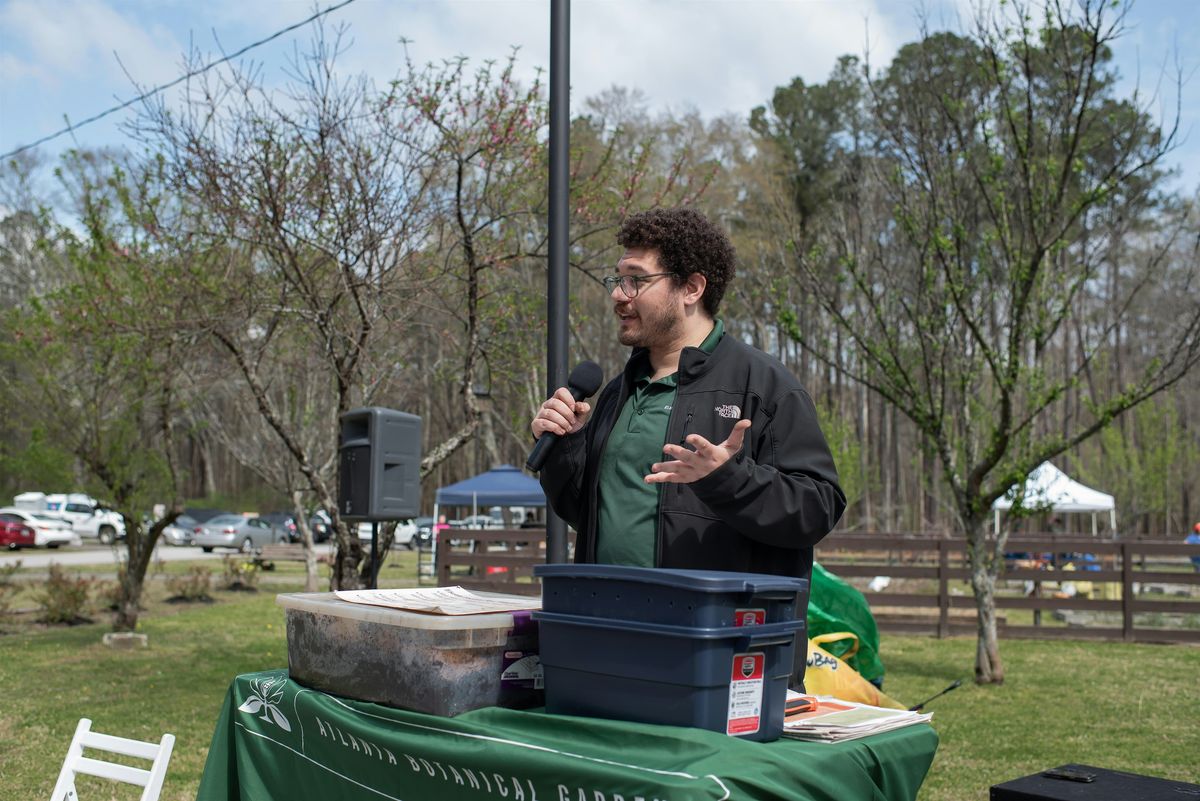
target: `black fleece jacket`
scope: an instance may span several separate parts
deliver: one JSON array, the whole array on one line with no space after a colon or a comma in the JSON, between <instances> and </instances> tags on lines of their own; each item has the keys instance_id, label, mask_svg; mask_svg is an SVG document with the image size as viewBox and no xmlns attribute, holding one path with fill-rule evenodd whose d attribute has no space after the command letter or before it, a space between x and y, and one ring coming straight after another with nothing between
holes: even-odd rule
<instances>
[{"instance_id":1,"label":"black fleece jacket","mask_svg":"<svg viewBox=\"0 0 1200 801\"><path fill-rule=\"evenodd\" d=\"M715 444L725 441L739 418L751 420L741 452L705 478L689 484L661 484L655 564L659 567L749 572L810 578L814 547L836 524L846 505L832 458L809 396L780 362L726 333L711 355L697 348L684 348L680 358L677 395L668 426L668 441L682 444L686 436L695 432ZM600 392L586 427L562 439L539 476L553 509L576 529L576 562L595 561L599 464L607 439L637 377L648 370L648 351L635 348L623 372Z\"/></svg>"}]
</instances>

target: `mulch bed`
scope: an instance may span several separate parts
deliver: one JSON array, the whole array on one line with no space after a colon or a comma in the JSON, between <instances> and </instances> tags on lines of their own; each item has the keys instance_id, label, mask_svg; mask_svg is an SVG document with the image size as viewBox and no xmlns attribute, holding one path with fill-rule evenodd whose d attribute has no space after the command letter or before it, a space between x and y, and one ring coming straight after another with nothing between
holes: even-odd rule
<instances>
[{"instance_id":1,"label":"mulch bed","mask_svg":"<svg viewBox=\"0 0 1200 801\"><path fill-rule=\"evenodd\" d=\"M170 604L177 604L198 603L211 604L216 602L216 599L208 595L193 597L180 595L176 595L165 599L164 602Z\"/></svg>"}]
</instances>

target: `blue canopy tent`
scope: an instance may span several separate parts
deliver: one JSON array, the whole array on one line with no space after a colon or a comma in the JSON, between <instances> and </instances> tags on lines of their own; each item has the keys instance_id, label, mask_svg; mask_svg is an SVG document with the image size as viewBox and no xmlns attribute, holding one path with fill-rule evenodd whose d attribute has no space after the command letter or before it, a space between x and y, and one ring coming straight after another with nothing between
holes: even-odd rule
<instances>
[{"instance_id":1,"label":"blue canopy tent","mask_svg":"<svg viewBox=\"0 0 1200 801\"><path fill-rule=\"evenodd\" d=\"M486 472L437 490L435 498L435 505L472 506L476 512L479 506L545 506L546 499L538 480L522 473L519 468L506 464L497 466Z\"/></svg>"},{"instance_id":2,"label":"blue canopy tent","mask_svg":"<svg viewBox=\"0 0 1200 801\"><path fill-rule=\"evenodd\" d=\"M479 507L502 506L546 506L546 498L538 480L524 474L515 466L504 464L470 478L438 489L435 495L434 521L440 521L439 510L441 506L471 506L473 515L477 515ZM432 547L435 554L438 546L436 536Z\"/></svg>"}]
</instances>

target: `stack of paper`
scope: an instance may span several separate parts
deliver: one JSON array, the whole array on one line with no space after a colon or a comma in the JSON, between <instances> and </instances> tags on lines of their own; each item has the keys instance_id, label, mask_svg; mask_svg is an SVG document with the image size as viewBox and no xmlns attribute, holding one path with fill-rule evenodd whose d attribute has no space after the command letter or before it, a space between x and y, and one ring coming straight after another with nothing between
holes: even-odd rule
<instances>
[{"instance_id":1,"label":"stack of paper","mask_svg":"<svg viewBox=\"0 0 1200 801\"><path fill-rule=\"evenodd\" d=\"M877 733L929 721L933 714L877 707L838 699L828 696L816 696L816 709L785 717L783 735L798 739L829 742L851 740ZM799 694L789 690L789 698Z\"/></svg>"},{"instance_id":2,"label":"stack of paper","mask_svg":"<svg viewBox=\"0 0 1200 801\"><path fill-rule=\"evenodd\" d=\"M335 591L336 597L346 602L443 615L466 615L537 609L541 608L540 597L521 596L496 593L475 593L458 586L450 587L344 591Z\"/></svg>"}]
</instances>

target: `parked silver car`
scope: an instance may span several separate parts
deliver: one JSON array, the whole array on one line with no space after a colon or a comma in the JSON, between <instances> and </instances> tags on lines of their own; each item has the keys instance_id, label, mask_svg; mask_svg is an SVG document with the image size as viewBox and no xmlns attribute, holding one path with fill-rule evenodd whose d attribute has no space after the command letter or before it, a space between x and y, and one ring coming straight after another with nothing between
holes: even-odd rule
<instances>
[{"instance_id":1,"label":"parked silver car","mask_svg":"<svg viewBox=\"0 0 1200 801\"><path fill-rule=\"evenodd\" d=\"M249 518L233 514L225 514L212 518L194 528L192 544L201 546L204 552L212 552L215 547L234 548L248 554L267 544L282 543L287 542L287 533L261 518Z\"/></svg>"},{"instance_id":2,"label":"parked silver car","mask_svg":"<svg viewBox=\"0 0 1200 801\"><path fill-rule=\"evenodd\" d=\"M201 524L189 515L181 515L171 524L162 531L162 541L174 546L183 546L192 545L195 528Z\"/></svg>"}]
</instances>

